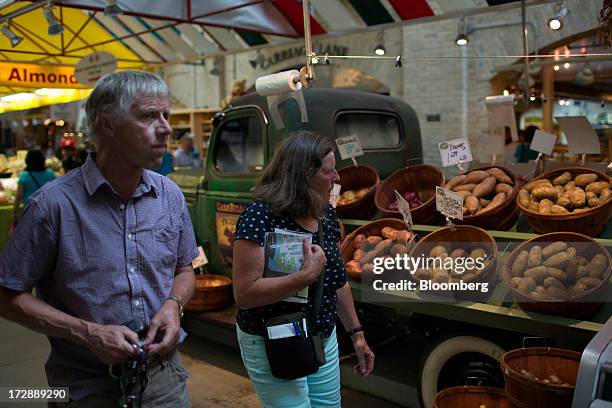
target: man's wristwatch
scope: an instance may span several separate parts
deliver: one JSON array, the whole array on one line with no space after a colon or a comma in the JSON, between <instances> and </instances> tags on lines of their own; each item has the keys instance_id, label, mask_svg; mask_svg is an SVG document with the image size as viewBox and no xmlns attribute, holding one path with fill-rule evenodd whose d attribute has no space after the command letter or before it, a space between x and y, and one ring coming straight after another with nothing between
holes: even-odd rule
<instances>
[{"instance_id":1,"label":"man's wristwatch","mask_svg":"<svg viewBox=\"0 0 612 408\"><path fill-rule=\"evenodd\" d=\"M182 318L184 313L183 310L183 304L179 298L176 296L172 295L166 300L172 300L176 302L178 304L179 308L179 318Z\"/></svg>"}]
</instances>

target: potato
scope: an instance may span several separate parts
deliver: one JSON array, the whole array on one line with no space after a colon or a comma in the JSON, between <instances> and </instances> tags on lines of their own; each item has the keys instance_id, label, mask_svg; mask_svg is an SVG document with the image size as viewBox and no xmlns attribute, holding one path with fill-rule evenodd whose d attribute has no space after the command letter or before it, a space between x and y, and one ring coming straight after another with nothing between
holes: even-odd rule
<instances>
[{"instance_id":1,"label":"potato","mask_svg":"<svg viewBox=\"0 0 612 408\"><path fill-rule=\"evenodd\" d=\"M363 265L362 266L362 275L367 275L372 276L374 267L373 263L368 263Z\"/></svg>"},{"instance_id":2,"label":"potato","mask_svg":"<svg viewBox=\"0 0 612 408\"><path fill-rule=\"evenodd\" d=\"M530 249L527 266L528 269L536 267L541 265L542 259L542 248L537 245Z\"/></svg>"},{"instance_id":3,"label":"potato","mask_svg":"<svg viewBox=\"0 0 612 408\"><path fill-rule=\"evenodd\" d=\"M360 262L363 257L365 253L362 249L358 249L354 251L353 256L353 260Z\"/></svg>"},{"instance_id":4,"label":"potato","mask_svg":"<svg viewBox=\"0 0 612 408\"><path fill-rule=\"evenodd\" d=\"M378 251L378 256L386 255L390 249L395 243L392 239L385 239L378 243L374 249L376 251Z\"/></svg>"},{"instance_id":5,"label":"potato","mask_svg":"<svg viewBox=\"0 0 612 408\"><path fill-rule=\"evenodd\" d=\"M600 279L592 277L585 277L581 278L577 281L586 285L590 288L596 287L600 285L602 281Z\"/></svg>"},{"instance_id":6,"label":"potato","mask_svg":"<svg viewBox=\"0 0 612 408\"><path fill-rule=\"evenodd\" d=\"M530 203L529 204L528 209L532 211L539 212L539 204L537 200L531 199Z\"/></svg>"},{"instance_id":7,"label":"potato","mask_svg":"<svg viewBox=\"0 0 612 408\"><path fill-rule=\"evenodd\" d=\"M560 215L569 214L569 211L564 207L558 205L554 205L550 207L551 213L554 215Z\"/></svg>"},{"instance_id":8,"label":"potato","mask_svg":"<svg viewBox=\"0 0 612 408\"><path fill-rule=\"evenodd\" d=\"M498 182L507 184L511 185L515 185L511 177L502 170L496 167L493 167L486 170L486 172L490 175L495 177Z\"/></svg>"},{"instance_id":9,"label":"potato","mask_svg":"<svg viewBox=\"0 0 612 408\"><path fill-rule=\"evenodd\" d=\"M556 286L564 291L566 291L566 287L565 286L562 282L557 279L553 277L548 277L544 279L544 287L548 288L552 286Z\"/></svg>"},{"instance_id":10,"label":"potato","mask_svg":"<svg viewBox=\"0 0 612 408\"><path fill-rule=\"evenodd\" d=\"M590 210L590 208L576 208L578 209L573 209L571 213L582 213L586 212Z\"/></svg>"},{"instance_id":11,"label":"potato","mask_svg":"<svg viewBox=\"0 0 612 408\"><path fill-rule=\"evenodd\" d=\"M588 264L586 265L579 265L576 277L577 280L581 280L580 279L585 277L589 277L589 275L590 269Z\"/></svg>"},{"instance_id":12,"label":"potato","mask_svg":"<svg viewBox=\"0 0 612 408\"><path fill-rule=\"evenodd\" d=\"M565 193L564 187L559 185L553 187L557 192L559 197Z\"/></svg>"},{"instance_id":13,"label":"potato","mask_svg":"<svg viewBox=\"0 0 612 408\"><path fill-rule=\"evenodd\" d=\"M605 181L602 181L598 182L594 182L587 185L585 189L586 192L594 192L594 193L599 195L604 189L609 188L609 183Z\"/></svg>"},{"instance_id":14,"label":"potato","mask_svg":"<svg viewBox=\"0 0 612 408\"><path fill-rule=\"evenodd\" d=\"M451 190L456 186L464 183L466 176L464 175L459 175L454 177L445 184L445 188L449 190Z\"/></svg>"},{"instance_id":15,"label":"potato","mask_svg":"<svg viewBox=\"0 0 612 408\"><path fill-rule=\"evenodd\" d=\"M564 185L565 192L570 191L576 188L576 185L574 181L571 181Z\"/></svg>"},{"instance_id":16,"label":"potato","mask_svg":"<svg viewBox=\"0 0 612 408\"><path fill-rule=\"evenodd\" d=\"M414 272L415 277L421 280L430 280L432 277L432 272L430 269L420 268Z\"/></svg>"},{"instance_id":17,"label":"potato","mask_svg":"<svg viewBox=\"0 0 612 408\"><path fill-rule=\"evenodd\" d=\"M567 252L570 258L570 260L572 260L577 257L577 249L574 247L568 247L566 252Z\"/></svg>"},{"instance_id":18,"label":"potato","mask_svg":"<svg viewBox=\"0 0 612 408\"><path fill-rule=\"evenodd\" d=\"M567 298L568 294L567 290L565 290L556 286L550 286L546 288L546 294L550 297L554 299L560 299Z\"/></svg>"},{"instance_id":19,"label":"potato","mask_svg":"<svg viewBox=\"0 0 612 408\"><path fill-rule=\"evenodd\" d=\"M455 187L453 189L454 192L464 191L468 191L472 192L476 185L477 184L471 183L467 184L462 184Z\"/></svg>"},{"instance_id":20,"label":"potato","mask_svg":"<svg viewBox=\"0 0 612 408\"><path fill-rule=\"evenodd\" d=\"M431 280L436 283L445 283L449 281L450 277L447 271L446 271L442 269L434 269L433 271Z\"/></svg>"},{"instance_id":21,"label":"potato","mask_svg":"<svg viewBox=\"0 0 612 408\"><path fill-rule=\"evenodd\" d=\"M565 252L560 252L550 257L543 262L543 266L551 267L559 269L563 269L569 261L570 260L570 256Z\"/></svg>"},{"instance_id":22,"label":"potato","mask_svg":"<svg viewBox=\"0 0 612 408\"><path fill-rule=\"evenodd\" d=\"M345 266L346 270L349 275L360 275L362 272L362 268L361 264L357 261L356 260L352 260L352 261L347 262Z\"/></svg>"},{"instance_id":23,"label":"potato","mask_svg":"<svg viewBox=\"0 0 612 408\"><path fill-rule=\"evenodd\" d=\"M393 228L388 226L382 228L381 233L382 236L387 239L396 240L399 233L399 230Z\"/></svg>"},{"instance_id":24,"label":"potato","mask_svg":"<svg viewBox=\"0 0 612 408\"><path fill-rule=\"evenodd\" d=\"M578 259L573 259L568 262L568 263L565 269L565 271L567 275L567 282L573 282L576 280L578 272L579 267L579 263Z\"/></svg>"},{"instance_id":25,"label":"potato","mask_svg":"<svg viewBox=\"0 0 612 408\"><path fill-rule=\"evenodd\" d=\"M354 238L353 243L353 248L356 250L361 248L366 239L365 235L363 234L359 234Z\"/></svg>"},{"instance_id":26,"label":"potato","mask_svg":"<svg viewBox=\"0 0 612 408\"><path fill-rule=\"evenodd\" d=\"M521 277L513 277L510 282L513 288L518 288L519 285L523 278Z\"/></svg>"},{"instance_id":27,"label":"potato","mask_svg":"<svg viewBox=\"0 0 612 408\"><path fill-rule=\"evenodd\" d=\"M400 230L397 237L397 241L401 243L406 243L410 241L412 237L410 232L406 230Z\"/></svg>"},{"instance_id":28,"label":"potato","mask_svg":"<svg viewBox=\"0 0 612 408\"><path fill-rule=\"evenodd\" d=\"M526 378L531 380L535 380L535 375L528 371L524 369L521 369L521 375Z\"/></svg>"},{"instance_id":29,"label":"potato","mask_svg":"<svg viewBox=\"0 0 612 408\"><path fill-rule=\"evenodd\" d=\"M450 257L454 259L455 258L465 258L469 255L468 254L466 250L461 248L456 248L458 249L455 249L451 252Z\"/></svg>"},{"instance_id":30,"label":"potato","mask_svg":"<svg viewBox=\"0 0 612 408\"><path fill-rule=\"evenodd\" d=\"M518 292L523 294L526 295L528 294L535 289L536 285L536 282L534 278L530 277L527 277L522 279L517 288Z\"/></svg>"},{"instance_id":31,"label":"potato","mask_svg":"<svg viewBox=\"0 0 612 408\"><path fill-rule=\"evenodd\" d=\"M400 243L396 243L390 248L389 253L389 254L393 256L400 255L408 254L408 249L405 244Z\"/></svg>"},{"instance_id":32,"label":"potato","mask_svg":"<svg viewBox=\"0 0 612 408\"><path fill-rule=\"evenodd\" d=\"M465 203L467 210L470 214L474 214L475 213L481 208L480 203L478 198L472 195L466 198Z\"/></svg>"},{"instance_id":33,"label":"potato","mask_svg":"<svg viewBox=\"0 0 612 408\"><path fill-rule=\"evenodd\" d=\"M464 182L465 184L472 183L477 184L481 182L490 175L485 171L479 170L475 170L466 174L466 178Z\"/></svg>"},{"instance_id":34,"label":"potato","mask_svg":"<svg viewBox=\"0 0 612 408\"><path fill-rule=\"evenodd\" d=\"M569 282L568 278L568 274L564 271L557 268L551 267L547 267L547 274L551 277L553 277L558 280L564 283L565 283Z\"/></svg>"},{"instance_id":35,"label":"potato","mask_svg":"<svg viewBox=\"0 0 612 408\"><path fill-rule=\"evenodd\" d=\"M372 250L377 244L383 240L383 238L379 236L368 236L363 242L361 248L362 249L367 252L368 251Z\"/></svg>"},{"instance_id":36,"label":"potato","mask_svg":"<svg viewBox=\"0 0 612 408\"><path fill-rule=\"evenodd\" d=\"M557 253L564 251L566 251L568 247L567 243L562 241L557 241L545 247L542 251L542 255L545 259Z\"/></svg>"},{"instance_id":37,"label":"potato","mask_svg":"<svg viewBox=\"0 0 612 408\"><path fill-rule=\"evenodd\" d=\"M493 192L496 184L496 178L493 176L489 176L481 182L472 190L472 194L477 197L483 197L488 195Z\"/></svg>"},{"instance_id":38,"label":"potato","mask_svg":"<svg viewBox=\"0 0 612 408\"><path fill-rule=\"evenodd\" d=\"M548 199L544 199L539 202L538 207L538 212L544 214L548 214L552 213L550 208L555 204L550 200Z\"/></svg>"},{"instance_id":39,"label":"potato","mask_svg":"<svg viewBox=\"0 0 612 408\"><path fill-rule=\"evenodd\" d=\"M495 187L494 191L495 193L504 192L509 196L513 193L514 187L508 184L504 183L498 183Z\"/></svg>"},{"instance_id":40,"label":"potato","mask_svg":"<svg viewBox=\"0 0 612 408\"><path fill-rule=\"evenodd\" d=\"M589 206L590 207L596 207L600 202L598 196L593 192L587 192L586 195L586 199Z\"/></svg>"},{"instance_id":41,"label":"potato","mask_svg":"<svg viewBox=\"0 0 612 408\"><path fill-rule=\"evenodd\" d=\"M572 204L571 202L570 195L572 190L569 192L567 192L561 195L557 201L556 204L565 208L568 209L570 208Z\"/></svg>"},{"instance_id":42,"label":"potato","mask_svg":"<svg viewBox=\"0 0 612 408\"><path fill-rule=\"evenodd\" d=\"M497 193L491 202L487 207L483 208L482 208L476 213L477 215L491 211L503 204L506 200L507 195L503 192L499 192L501 193Z\"/></svg>"},{"instance_id":43,"label":"potato","mask_svg":"<svg viewBox=\"0 0 612 408\"><path fill-rule=\"evenodd\" d=\"M475 259L478 258L485 258L486 256L486 251L482 248L476 248L470 252L470 257Z\"/></svg>"},{"instance_id":44,"label":"potato","mask_svg":"<svg viewBox=\"0 0 612 408\"><path fill-rule=\"evenodd\" d=\"M539 187L534 189L531 193L534 198L538 200L542 199L547 198L555 202L557 201L558 197L558 192L552 187Z\"/></svg>"},{"instance_id":45,"label":"potato","mask_svg":"<svg viewBox=\"0 0 612 408\"><path fill-rule=\"evenodd\" d=\"M560 385L563 383L560 378L556 375L554 374L550 374L549 377L551 383L556 385Z\"/></svg>"},{"instance_id":46,"label":"potato","mask_svg":"<svg viewBox=\"0 0 612 408\"><path fill-rule=\"evenodd\" d=\"M608 201L612 196L612 190L609 188L605 188L607 189L602 190L599 197L599 202L602 203Z\"/></svg>"},{"instance_id":47,"label":"potato","mask_svg":"<svg viewBox=\"0 0 612 408\"><path fill-rule=\"evenodd\" d=\"M435 258L445 254L445 258L446 257L448 253L447 249L443 246L441 245L437 245L430 250L429 255L430 258Z\"/></svg>"},{"instance_id":48,"label":"potato","mask_svg":"<svg viewBox=\"0 0 612 408\"><path fill-rule=\"evenodd\" d=\"M580 208L585 206L586 202L586 195L583 191L579 189L574 189L570 194L570 200L574 208Z\"/></svg>"},{"instance_id":49,"label":"potato","mask_svg":"<svg viewBox=\"0 0 612 408\"><path fill-rule=\"evenodd\" d=\"M563 174L555 178L552 182L553 185L564 185L570 182L572 179L571 173L567 172L564 172Z\"/></svg>"},{"instance_id":50,"label":"potato","mask_svg":"<svg viewBox=\"0 0 612 408\"><path fill-rule=\"evenodd\" d=\"M528 183L524 186L524 189L531 193L533 189L535 189L541 187L553 187L550 181L546 179L538 179L540 180L535 180Z\"/></svg>"},{"instance_id":51,"label":"potato","mask_svg":"<svg viewBox=\"0 0 612 408\"><path fill-rule=\"evenodd\" d=\"M530 198L530 194L527 190L523 189L521 189L518 196L519 204L523 207L528 207L529 205Z\"/></svg>"},{"instance_id":52,"label":"potato","mask_svg":"<svg viewBox=\"0 0 612 408\"><path fill-rule=\"evenodd\" d=\"M576 283L568 288L568 295L571 296L576 296L581 294L588 290L589 288L585 283L581 282L576 282Z\"/></svg>"},{"instance_id":53,"label":"potato","mask_svg":"<svg viewBox=\"0 0 612 408\"><path fill-rule=\"evenodd\" d=\"M511 269L512 273L512 276L516 277L523 276L523 274L527 267L527 263L529 254L527 251L521 251L517 257L516 258L513 264Z\"/></svg>"},{"instance_id":54,"label":"potato","mask_svg":"<svg viewBox=\"0 0 612 408\"><path fill-rule=\"evenodd\" d=\"M491 202L491 200L488 200L483 198L479 198L479 202L482 208L483 207L487 207Z\"/></svg>"},{"instance_id":55,"label":"potato","mask_svg":"<svg viewBox=\"0 0 612 408\"><path fill-rule=\"evenodd\" d=\"M537 266L539 267L530 268L526 270L524 274L524 278L533 278L536 282L540 283L544 281L545 278L549 276L549 274L546 267L544 266Z\"/></svg>"},{"instance_id":56,"label":"potato","mask_svg":"<svg viewBox=\"0 0 612 408\"><path fill-rule=\"evenodd\" d=\"M589 276L596 278L601 279L608 265L608 261L603 254L598 254L593 257L588 267L589 271Z\"/></svg>"},{"instance_id":57,"label":"potato","mask_svg":"<svg viewBox=\"0 0 612 408\"><path fill-rule=\"evenodd\" d=\"M597 174L591 173L587 173L585 174L581 174L576 177L574 181L575 181L576 186L580 187L584 187L591 183L595 182L598 178Z\"/></svg>"},{"instance_id":58,"label":"potato","mask_svg":"<svg viewBox=\"0 0 612 408\"><path fill-rule=\"evenodd\" d=\"M361 265L365 267L365 264L372 263L374 259L380 255L379 251L376 250L376 249L372 249L374 250L367 251L364 253L360 261Z\"/></svg>"}]
</instances>

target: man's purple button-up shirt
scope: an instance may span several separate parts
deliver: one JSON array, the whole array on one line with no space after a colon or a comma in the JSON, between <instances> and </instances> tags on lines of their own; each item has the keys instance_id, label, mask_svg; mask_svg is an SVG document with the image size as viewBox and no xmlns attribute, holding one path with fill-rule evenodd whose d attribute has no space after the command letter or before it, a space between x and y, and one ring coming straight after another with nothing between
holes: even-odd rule
<instances>
[{"instance_id":1,"label":"man's purple button-up shirt","mask_svg":"<svg viewBox=\"0 0 612 408\"><path fill-rule=\"evenodd\" d=\"M189 265L198 254L193 228L182 192L174 182L152 171L144 170L139 184L130 200L125 204L101 173L90 155L83 166L52 182L45 185L30 198L17 228L0 256L0 286L19 291L30 291L36 287L37 296L57 309L90 322L121 325L139 317L148 325L170 294L176 268ZM45 366L50 386L69 386L71 399L78 399L90 394L107 394L112 387L107 367L85 347L72 341L50 337L52 351ZM186 334L181 330L181 342Z\"/></svg>"}]
</instances>

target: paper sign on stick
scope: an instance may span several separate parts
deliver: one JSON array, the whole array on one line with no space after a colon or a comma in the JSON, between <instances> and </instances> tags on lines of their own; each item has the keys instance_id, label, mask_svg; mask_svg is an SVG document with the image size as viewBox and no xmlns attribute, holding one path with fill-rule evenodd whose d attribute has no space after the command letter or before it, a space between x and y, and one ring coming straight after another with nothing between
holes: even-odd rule
<instances>
[{"instance_id":1,"label":"paper sign on stick","mask_svg":"<svg viewBox=\"0 0 612 408\"><path fill-rule=\"evenodd\" d=\"M337 200L339 197L341 189L341 185L335 183L333 186L330 196L329 203L333 206L331 207L336 208L337 204Z\"/></svg>"},{"instance_id":2,"label":"paper sign on stick","mask_svg":"<svg viewBox=\"0 0 612 408\"><path fill-rule=\"evenodd\" d=\"M407 202L397 190L394 190L398 205L398 209L402 216L406 225L407 225L409 231L412 231L413 221L411 215L411 211L409 203Z\"/></svg>"},{"instance_id":3,"label":"paper sign on stick","mask_svg":"<svg viewBox=\"0 0 612 408\"><path fill-rule=\"evenodd\" d=\"M359 139L356 134L343 137L335 139L341 158L341 159L345 160L364 155Z\"/></svg>"},{"instance_id":4,"label":"paper sign on stick","mask_svg":"<svg viewBox=\"0 0 612 408\"><path fill-rule=\"evenodd\" d=\"M556 141L557 137L550 133L540 130L536 130L531 144L530 145L530 149L547 155L551 155L553 151Z\"/></svg>"},{"instance_id":5,"label":"paper sign on stick","mask_svg":"<svg viewBox=\"0 0 612 408\"><path fill-rule=\"evenodd\" d=\"M462 195L438 186L436 186L436 207L439 212L448 217L456 219L463 220L463 207L464 197Z\"/></svg>"},{"instance_id":6,"label":"paper sign on stick","mask_svg":"<svg viewBox=\"0 0 612 408\"><path fill-rule=\"evenodd\" d=\"M473 160L468 140L465 138L458 138L446 142L442 142L438 144L443 166L445 167L462 163L470 162Z\"/></svg>"},{"instance_id":7,"label":"paper sign on stick","mask_svg":"<svg viewBox=\"0 0 612 408\"><path fill-rule=\"evenodd\" d=\"M485 99L485 103L487 110L489 126L489 134L492 136L496 134L505 138L505 128L509 126L511 134L512 141L518 141L518 136L515 117L514 106L514 95L496 95L494 96L487 96Z\"/></svg>"},{"instance_id":8,"label":"paper sign on stick","mask_svg":"<svg viewBox=\"0 0 612 408\"><path fill-rule=\"evenodd\" d=\"M572 117L555 117L566 135L570 154L601 154L601 146L597 134L585 116L576 116Z\"/></svg>"}]
</instances>

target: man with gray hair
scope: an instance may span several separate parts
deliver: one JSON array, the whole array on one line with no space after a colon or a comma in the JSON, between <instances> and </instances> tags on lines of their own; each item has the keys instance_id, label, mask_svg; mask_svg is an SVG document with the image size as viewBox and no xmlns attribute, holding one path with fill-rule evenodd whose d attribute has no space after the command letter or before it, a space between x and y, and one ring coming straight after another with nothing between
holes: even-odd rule
<instances>
[{"instance_id":1,"label":"man with gray hair","mask_svg":"<svg viewBox=\"0 0 612 408\"><path fill-rule=\"evenodd\" d=\"M187 375L176 349L186 335L179 325L183 306L193 296L194 276L191 262L198 254L193 230L183 195L175 183L147 169L159 167L171 130L168 120L170 112L167 86L157 75L138 71L122 71L101 77L87 102L86 109L91 135L97 144L97 154L89 156L83 165L37 191L29 200L21 220L0 257L0 315L46 335L51 345L51 353L46 364L49 386L69 387L70 403L55 403L59 407L111 407L122 401L130 404L135 401L146 407L189 407L186 383ZM119 388L109 373L109 365L118 365L127 361L137 361L143 381L134 385L127 378ZM36 287L36 297L30 293Z\"/></svg>"}]
</instances>

